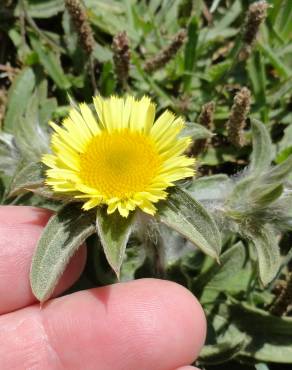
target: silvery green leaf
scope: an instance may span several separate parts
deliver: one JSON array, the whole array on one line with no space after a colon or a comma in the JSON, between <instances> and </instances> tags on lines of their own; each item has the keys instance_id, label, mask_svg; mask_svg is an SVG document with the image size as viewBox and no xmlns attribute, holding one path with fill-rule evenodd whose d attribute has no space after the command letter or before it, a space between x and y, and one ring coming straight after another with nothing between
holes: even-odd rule
<instances>
[{"instance_id":1,"label":"silvery green leaf","mask_svg":"<svg viewBox=\"0 0 292 370\"><path fill-rule=\"evenodd\" d=\"M7 114L6 112L4 123L4 129L10 132L14 132L18 124L18 120L20 119L22 115L25 111L35 85L35 76L33 70L30 68L24 68L16 77L13 82L9 90L8 95Z\"/></svg>"},{"instance_id":2,"label":"silvery green leaf","mask_svg":"<svg viewBox=\"0 0 292 370\"><path fill-rule=\"evenodd\" d=\"M246 303L241 303L236 301L229 307L230 315L230 321L236 325L241 331L245 333L245 345L239 354L238 359L246 360L250 359L265 362L275 362L279 363L292 364L292 347L291 343L292 321L292 317L277 317L264 310L252 306Z\"/></svg>"},{"instance_id":3,"label":"silvery green leaf","mask_svg":"<svg viewBox=\"0 0 292 370\"><path fill-rule=\"evenodd\" d=\"M272 145L269 133L266 128L264 124L259 121L255 119L251 119L252 129L252 134L253 148L252 152L251 157L250 171L252 175L257 175L262 173L268 169L271 163L272 158L272 154L271 147Z\"/></svg>"},{"instance_id":4,"label":"silvery green leaf","mask_svg":"<svg viewBox=\"0 0 292 370\"><path fill-rule=\"evenodd\" d=\"M261 181L261 182L270 184L283 182L290 175L292 171L292 155L290 155L286 160L275 166L274 166L262 176Z\"/></svg>"},{"instance_id":5,"label":"silvery green leaf","mask_svg":"<svg viewBox=\"0 0 292 370\"><path fill-rule=\"evenodd\" d=\"M275 183L277 184L259 186L255 186L252 190L249 195L249 199L247 199L247 202L252 205L253 208L262 208L268 206L279 198L283 192L283 185L281 184Z\"/></svg>"},{"instance_id":6,"label":"silvery green leaf","mask_svg":"<svg viewBox=\"0 0 292 370\"><path fill-rule=\"evenodd\" d=\"M177 187L176 187L171 190L167 199L159 203L157 207L158 208L157 217L160 221L178 232L189 240L204 252L214 258L218 259L221 248L221 237L216 224L212 217L203 206L188 193Z\"/></svg>"},{"instance_id":7,"label":"silvery green leaf","mask_svg":"<svg viewBox=\"0 0 292 370\"><path fill-rule=\"evenodd\" d=\"M15 143L15 140L13 135L6 133L2 131L1 133L0 131L0 172L2 172L6 175L11 176L13 175L17 167L18 163L20 159L20 154L18 149Z\"/></svg>"},{"instance_id":8,"label":"silvery green leaf","mask_svg":"<svg viewBox=\"0 0 292 370\"><path fill-rule=\"evenodd\" d=\"M52 293L71 258L80 246L87 238L95 232L95 225L94 214L91 212L83 212L79 206L70 204L66 206L59 211L56 215L52 216L44 230L40 239L33 257L31 268L30 277L31 286L33 293L38 300L43 302L50 298Z\"/></svg>"},{"instance_id":9,"label":"silvery green leaf","mask_svg":"<svg viewBox=\"0 0 292 370\"><path fill-rule=\"evenodd\" d=\"M140 268L143 264L145 260L146 256L146 250L147 246L139 243L137 240L131 240L130 238L128 245L126 249L125 256L123 262L121 266L120 275L120 281L124 282L126 281L130 281L135 279L135 274L138 268Z\"/></svg>"},{"instance_id":10,"label":"silvery green leaf","mask_svg":"<svg viewBox=\"0 0 292 370\"><path fill-rule=\"evenodd\" d=\"M209 303L214 301L220 292L224 291L226 293L233 289L233 286L237 284L237 291L245 289L250 278L249 269L246 269L245 279L243 278L242 269L246 256L245 249L243 243L240 241L223 253L220 257L220 264L214 264L205 272L200 275L194 282L193 288L196 295L200 295L200 302ZM240 275L242 286L238 287L237 278L240 273Z\"/></svg>"},{"instance_id":11,"label":"silvery green leaf","mask_svg":"<svg viewBox=\"0 0 292 370\"><path fill-rule=\"evenodd\" d=\"M31 189L42 186L44 182L44 177L43 175L44 167L41 163L37 162L33 162L26 165L18 171L16 173L11 182L10 187L9 197L15 196L21 193L27 192Z\"/></svg>"},{"instance_id":12,"label":"silvery green leaf","mask_svg":"<svg viewBox=\"0 0 292 370\"><path fill-rule=\"evenodd\" d=\"M210 176L206 176L196 179L194 179L187 189L192 195L195 198L200 201L223 200L229 193L233 187L233 182L227 175L223 174L218 174Z\"/></svg>"},{"instance_id":13,"label":"silvery green leaf","mask_svg":"<svg viewBox=\"0 0 292 370\"><path fill-rule=\"evenodd\" d=\"M134 212L131 212L128 217L122 217L117 210L112 214L108 215L106 209L101 207L97 208L96 221L96 226L99 237L107 259L110 265L115 272L119 279L120 270L123 260L125 253L126 247L131 231L134 219Z\"/></svg>"},{"instance_id":14,"label":"silvery green leaf","mask_svg":"<svg viewBox=\"0 0 292 370\"><path fill-rule=\"evenodd\" d=\"M218 364L226 362L235 357L244 347L246 335L234 325L229 315L228 307L224 304L220 304L220 309L213 313L206 309L209 332L205 345L203 348L199 358L200 362L207 364Z\"/></svg>"},{"instance_id":15,"label":"silvery green leaf","mask_svg":"<svg viewBox=\"0 0 292 370\"><path fill-rule=\"evenodd\" d=\"M49 136L45 129L40 125L39 108L39 99L36 91L30 98L27 104L27 107L24 116L19 119L17 126L15 129L15 138L17 146L21 153L23 160L27 162L36 162L40 160L42 155L50 151L49 146Z\"/></svg>"},{"instance_id":16,"label":"silvery green leaf","mask_svg":"<svg viewBox=\"0 0 292 370\"><path fill-rule=\"evenodd\" d=\"M218 343L211 345L205 345L201 351L199 359L200 363L209 365L213 365L225 363L233 359L244 347L244 334L237 332L231 337L225 341L219 341Z\"/></svg>"},{"instance_id":17,"label":"silvery green leaf","mask_svg":"<svg viewBox=\"0 0 292 370\"><path fill-rule=\"evenodd\" d=\"M279 150L276 158L276 162L279 163L280 163L285 160L288 156L292 154L292 126L291 124L287 126L284 131L284 135L279 144ZM291 82L290 80L290 85L292 85Z\"/></svg>"},{"instance_id":18,"label":"silvery green leaf","mask_svg":"<svg viewBox=\"0 0 292 370\"><path fill-rule=\"evenodd\" d=\"M254 247L257 253L259 274L260 279L263 284L266 285L272 281L276 276L280 266L280 253L278 243L275 234L269 226L265 226L254 224L248 227L242 229L243 236L247 238L252 246Z\"/></svg>"},{"instance_id":19,"label":"silvery green leaf","mask_svg":"<svg viewBox=\"0 0 292 370\"><path fill-rule=\"evenodd\" d=\"M193 252L193 245L187 241L181 235L164 224L161 223L158 225L159 229L159 233L161 237L161 242L163 247L163 251L165 266L169 267L177 262L181 258L188 254L188 253Z\"/></svg>"},{"instance_id":20,"label":"silvery green leaf","mask_svg":"<svg viewBox=\"0 0 292 370\"><path fill-rule=\"evenodd\" d=\"M182 131L180 136L188 136L192 137L193 140L195 140L207 138L211 138L213 135L213 133L203 126L197 123L188 122L186 125L186 126Z\"/></svg>"},{"instance_id":21,"label":"silvery green leaf","mask_svg":"<svg viewBox=\"0 0 292 370\"><path fill-rule=\"evenodd\" d=\"M44 1L38 0L39 1L27 2L27 12L30 17L37 18L49 18L56 15L64 9L64 4L62 1L58 0L48 0ZM16 6L15 11L15 16L19 16L23 10L22 11L21 2L20 5Z\"/></svg>"},{"instance_id":22,"label":"silvery green leaf","mask_svg":"<svg viewBox=\"0 0 292 370\"><path fill-rule=\"evenodd\" d=\"M41 42L41 40L32 34L30 36L30 41L34 50L37 54L40 62L48 74L52 79L55 83L59 89L65 90L71 88L71 83L62 68L58 54Z\"/></svg>"}]
</instances>

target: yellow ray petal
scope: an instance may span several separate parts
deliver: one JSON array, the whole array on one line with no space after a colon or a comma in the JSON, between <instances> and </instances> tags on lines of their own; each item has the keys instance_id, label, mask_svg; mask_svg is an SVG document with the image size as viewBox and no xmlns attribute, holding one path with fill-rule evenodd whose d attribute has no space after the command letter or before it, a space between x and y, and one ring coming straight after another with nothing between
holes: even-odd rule
<instances>
[{"instance_id":1,"label":"yellow ray petal","mask_svg":"<svg viewBox=\"0 0 292 370\"><path fill-rule=\"evenodd\" d=\"M56 159L57 159L55 155L49 154L44 154L42 158L42 162L47 166L51 168L55 168L56 166Z\"/></svg>"},{"instance_id":2,"label":"yellow ray petal","mask_svg":"<svg viewBox=\"0 0 292 370\"><path fill-rule=\"evenodd\" d=\"M171 126L172 124L175 119L175 115L171 112L169 111L165 111L164 113L160 115L158 119L155 121L153 126L151 129L150 133L152 137L156 140L158 140L165 135L168 130Z\"/></svg>"},{"instance_id":3,"label":"yellow ray petal","mask_svg":"<svg viewBox=\"0 0 292 370\"><path fill-rule=\"evenodd\" d=\"M91 132L92 135L97 135L101 131L96 120L93 115L92 111L90 109L87 104L83 103L79 106L84 121L88 127Z\"/></svg>"},{"instance_id":4,"label":"yellow ray petal","mask_svg":"<svg viewBox=\"0 0 292 370\"><path fill-rule=\"evenodd\" d=\"M101 199L97 198L91 198L91 199L84 203L82 207L85 210L89 210L99 205L100 205L101 201Z\"/></svg>"},{"instance_id":5,"label":"yellow ray petal","mask_svg":"<svg viewBox=\"0 0 292 370\"><path fill-rule=\"evenodd\" d=\"M148 97L144 96L141 100L137 101L136 99L132 104L132 107L130 119L129 124L130 129L138 131L143 131L148 133L153 125L155 113L155 106Z\"/></svg>"}]
</instances>

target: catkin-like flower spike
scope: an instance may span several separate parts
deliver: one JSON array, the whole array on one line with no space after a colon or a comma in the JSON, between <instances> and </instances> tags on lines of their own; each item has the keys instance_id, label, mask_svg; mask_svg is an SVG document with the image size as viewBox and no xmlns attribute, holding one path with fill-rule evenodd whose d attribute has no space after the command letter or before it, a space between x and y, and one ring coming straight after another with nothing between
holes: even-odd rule
<instances>
[{"instance_id":1,"label":"catkin-like flower spike","mask_svg":"<svg viewBox=\"0 0 292 370\"><path fill-rule=\"evenodd\" d=\"M248 114L250 109L251 99L250 91L244 86L235 96L229 119L227 123L227 130L228 140L235 146L240 148L240 147L244 146L245 142L243 131L246 122L246 118Z\"/></svg>"},{"instance_id":2,"label":"catkin-like flower spike","mask_svg":"<svg viewBox=\"0 0 292 370\"><path fill-rule=\"evenodd\" d=\"M252 48L257 36L260 26L267 16L267 9L271 6L265 1L259 1L250 5L248 10L246 19L243 31L243 35L242 39L244 43L243 47L240 53L240 59L246 59L250 55Z\"/></svg>"},{"instance_id":3,"label":"catkin-like flower spike","mask_svg":"<svg viewBox=\"0 0 292 370\"><path fill-rule=\"evenodd\" d=\"M287 310L288 306L292 304L292 272L290 272L288 276L288 277L286 285L281 292L279 296L271 307L270 309L270 313L275 315L278 316L282 316Z\"/></svg>"},{"instance_id":4,"label":"catkin-like flower spike","mask_svg":"<svg viewBox=\"0 0 292 370\"><path fill-rule=\"evenodd\" d=\"M81 4L79 0L65 0L65 5L69 13L79 36L80 43L87 54L91 54L94 48L95 43L93 33L90 24L89 24L85 10Z\"/></svg>"},{"instance_id":5,"label":"catkin-like flower spike","mask_svg":"<svg viewBox=\"0 0 292 370\"><path fill-rule=\"evenodd\" d=\"M198 123L202 125L208 129L211 130L213 129L213 123L215 107L215 103L212 101L203 105L201 112L198 119ZM192 155L196 156L200 154L201 153L205 152L210 142L210 139L206 138L202 139L196 140L191 150Z\"/></svg>"},{"instance_id":6,"label":"catkin-like flower spike","mask_svg":"<svg viewBox=\"0 0 292 370\"><path fill-rule=\"evenodd\" d=\"M174 57L185 42L187 37L187 32L183 29L178 32L174 37L171 43L162 50L162 51L152 58L146 60L144 67L147 72L152 72L159 69L163 67Z\"/></svg>"},{"instance_id":7,"label":"catkin-like flower spike","mask_svg":"<svg viewBox=\"0 0 292 370\"><path fill-rule=\"evenodd\" d=\"M126 31L117 34L113 39L112 47L113 51L113 57L115 68L116 75L118 80L123 87L127 86L128 75L129 77L130 55L129 42Z\"/></svg>"}]
</instances>

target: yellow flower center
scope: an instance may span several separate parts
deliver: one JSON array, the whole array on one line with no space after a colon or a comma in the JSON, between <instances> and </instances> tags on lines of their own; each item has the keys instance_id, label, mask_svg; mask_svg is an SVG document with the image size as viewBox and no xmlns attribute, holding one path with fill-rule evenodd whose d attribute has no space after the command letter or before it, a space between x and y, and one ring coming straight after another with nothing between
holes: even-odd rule
<instances>
[{"instance_id":1,"label":"yellow flower center","mask_svg":"<svg viewBox=\"0 0 292 370\"><path fill-rule=\"evenodd\" d=\"M157 173L161 162L159 155L152 140L143 134L125 129L126 130L110 132L104 131L99 135L95 136L88 145L85 152L80 157L80 178L84 184L96 189L106 198L119 198L126 199L132 196L133 193L143 191L151 182Z\"/></svg>"}]
</instances>

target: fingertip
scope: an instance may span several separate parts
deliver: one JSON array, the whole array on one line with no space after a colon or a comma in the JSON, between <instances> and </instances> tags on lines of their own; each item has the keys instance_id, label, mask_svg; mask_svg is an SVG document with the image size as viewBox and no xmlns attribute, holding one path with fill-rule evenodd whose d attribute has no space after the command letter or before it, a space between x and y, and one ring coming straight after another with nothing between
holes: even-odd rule
<instances>
[{"instance_id":1,"label":"fingertip","mask_svg":"<svg viewBox=\"0 0 292 370\"><path fill-rule=\"evenodd\" d=\"M173 319L174 326L172 330L180 326L181 333L182 335L181 342L178 341L178 347L181 343L181 349L184 354L185 361L180 365L188 365L196 360L205 342L207 328L206 317L201 305L195 296L186 288L174 282L162 280L155 280L164 285L164 289L167 293L165 307L169 304L169 314L167 321L169 324L170 319ZM181 353L181 358L183 358L183 353ZM155 281L153 278L149 280Z\"/></svg>"},{"instance_id":2,"label":"fingertip","mask_svg":"<svg viewBox=\"0 0 292 370\"><path fill-rule=\"evenodd\" d=\"M150 279L139 280L75 293L71 295L51 301L43 310L45 324L54 348L59 348L63 363L69 368L74 364L80 366L86 360L91 367L96 363L100 363L98 369L115 369L142 370L164 370L173 369L190 364L196 359L204 343L206 331L206 325L205 316L199 303L189 291L177 284L167 281ZM83 354L73 355L81 347L87 349ZM63 354L70 353L68 357ZM115 354L113 358L113 348Z\"/></svg>"},{"instance_id":3,"label":"fingertip","mask_svg":"<svg viewBox=\"0 0 292 370\"><path fill-rule=\"evenodd\" d=\"M36 300L31 291L29 279L30 266L37 243L45 226L53 212L41 208L21 206L0 206L0 232L1 236L0 243L0 294L1 298L0 305L0 315L26 306L35 302ZM86 259L86 249L83 245L72 258L69 263L54 293L55 296L67 289L73 284L80 275L84 267Z\"/></svg>"},{"instance_id":4,"label":"fingertip","mask_svg":"<svg viewBox=\"0 0 292 370\"><path fill-rule=\"evenodd\" d=\"M52 211L46 209L28 206L12 206L0 206L0 225L13 225L26 224L42 226L46 224L53 213Z\"/></svg>"}]
</instances>

